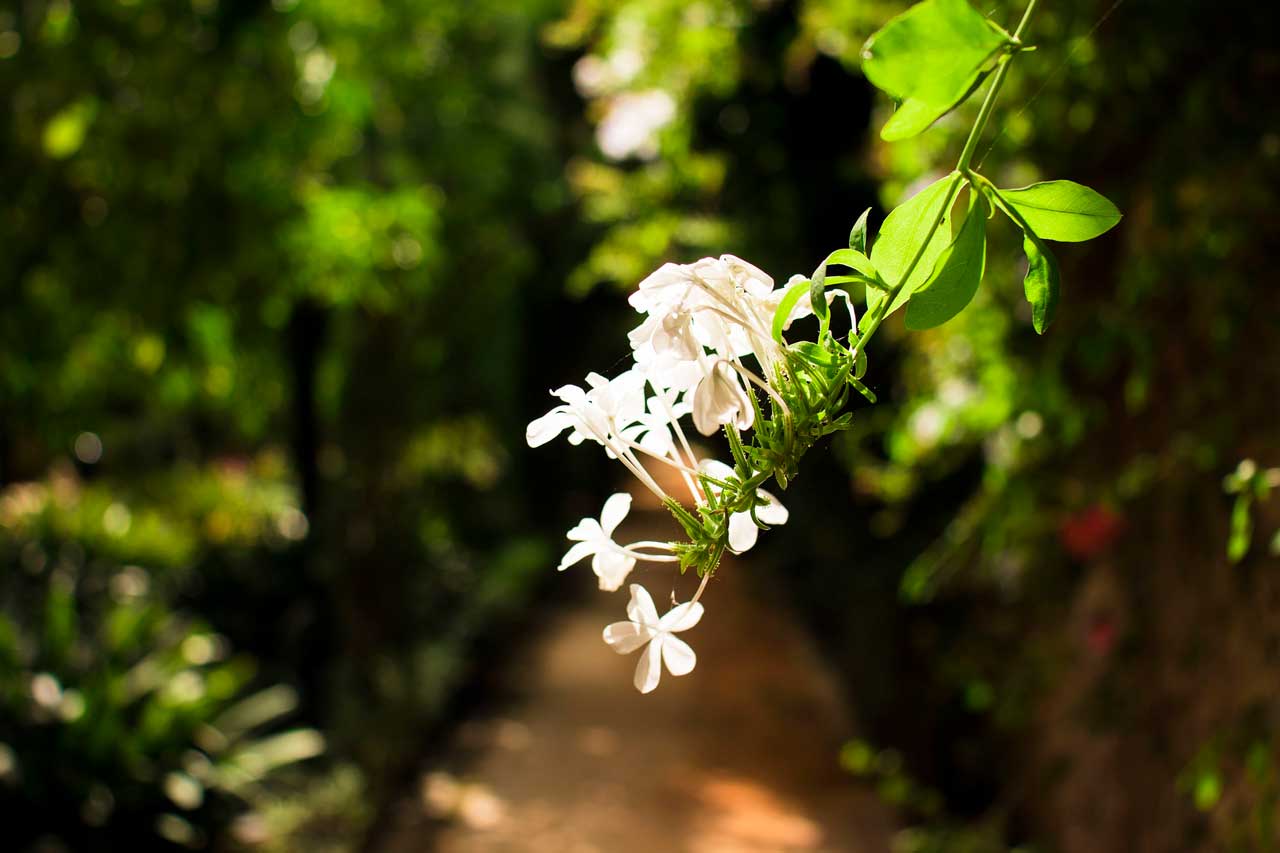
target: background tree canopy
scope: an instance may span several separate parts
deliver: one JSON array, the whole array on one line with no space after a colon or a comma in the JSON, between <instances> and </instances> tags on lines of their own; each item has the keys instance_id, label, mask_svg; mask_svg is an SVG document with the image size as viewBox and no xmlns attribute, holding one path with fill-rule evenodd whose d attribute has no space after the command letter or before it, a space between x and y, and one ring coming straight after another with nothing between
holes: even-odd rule
<instances>
[{"instance_id":1,"label":"background tree canopy","mask_svg":"<svg viewBox=\"0 0 1280 853\"><path fill-rule=\"evenodd\" d=\"M0 802L17 849L227 845L249 810L278 849L352 848L377 828L379 812L511 634L540 603L566 520L608 487L594 454L524 453L523 428L551 388L621 358L632 313L619 294L663 262L732 251L784 279L841 246L862 208L887 209L950 167L977 104L908 142L881 143L877 133L893 110L861 78L859 48L906 0L272 0L33 0L0 12L0 283ZM1280 728L1280 505L1273 499L1280 372L1280 306L1267 251L1280 243L1274 188L1280 186L1280 20L1270 4L1069 0L1041 8L979 157L1005 187L1066 175L1102 190L1127 213L1120 229L1060 255L1067 285L1054 327L1037 338L1021 290L1021 239L993 221L986 288L955 322L921 334L890 321L870 353L878 405L858 410L855 429L807 460L770 558L849 689L868 734L843 760L886 792L927 850L1275 849ZM1002 0L978 10L1006 22L1022 9Z\"/></svg>"}]
</instances>

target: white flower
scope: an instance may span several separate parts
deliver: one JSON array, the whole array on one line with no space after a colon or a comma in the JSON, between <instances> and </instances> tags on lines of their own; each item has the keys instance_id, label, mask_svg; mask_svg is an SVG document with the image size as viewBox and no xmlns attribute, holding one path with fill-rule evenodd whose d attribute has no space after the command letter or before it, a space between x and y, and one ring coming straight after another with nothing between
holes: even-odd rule
<instances>
[{"instance_id":1,"label":"white flower","mask_svg":"<svg viewBox=\"0 0 1280 853\"><path fill-rule=\"evenodd\" d=\"M696 655L688 644L672 634L694 627L702 617L704 610L700 603L690 602L677 605L659 619L653 600L648 592L638 584L631 584L631 597L627 607L628 620L610 624L603 631L603 640L619 654L628 654L648 644L648 648L640 657L635 672L634 685L642 693L651 692L659 683L663 662L673 676L683 676L692 671L696 664Z\"/></svg>"},{"instance_id":2,"label":"white flower","mask_svg":"<svg viewBox=\"0 0 1280 853\"><path fill-rule=\"evenodd\" d=\"M742 553L753 547L757 540L760 529L753 520L750 512L740 512L731 514L729 521L728 541L729 549L735 553ZM757 489L757 497L767 503L756 508L755 518L764 524L772 526L786 523L789 518L789 512L774 495L763 489ZM724 463L714 460L703 460L699 467L710 476L722 481L738 478L734 470ZM711 483L711 490L718 495L722 489Z\"/></svg>"},{"instance_id":3,"label":"white flower","mask_svg":"<svg viewBox=\"0 0 1280 853\"><path fill-rule=\"evenodd\" d=\"M596 137L597 143L606 157L618 161L634 156L644 159L652 159L659 153L658 133L676 117L676 103L670 94L659 89L640 92L624 92L608 100L604 117L597 128Z\"/></svg>"},{"instance_id":4,"label":"white flower","mask_svg":"<svg viewBox=\"0 0 1280 853\"><path fill-rule=\"evenodd\" d=\"M587 382L592 390L586 391L575 385L567 385L550 392L564 402L529 424L526 431L526 439L530 447L537 447L552 440L566 429L570 429L569 442L577 446L585 439L599 442L616 455L610 441L616 432L611 425L630 423L636 416L644 414L644 375L634 370L629 370L611 380L595 373L588 374Z\"/></svg>"},{"instance_id":5,"label":"white flower","mask_svg":"<svg viewBox=\"0 0 1280 853\"><path fill-rule=\"evenodd\" d=\"M757 267L733 255L726 254L720 256L720 261L728 270L731 278L736 285L749 295L759 298L766 296L774 289L773 279Z\"/></svg>"},{"instance_id":6,"label":"white flower","mask_svg":"<svg viewBox=\"0 0 1280 853\"><path fill-rule=\"evenodd\" d=\"M722 424L731 424L739 430L749 429L754 421L754 407L748 393L742 386L736 374L724 359L713 364L712 368L699 383L693 392L692 409L694 423L699 432L708 436L714 434Z\"/></svg>"},{"instance_id":7,"label":"white flower","mask_svg":"<svg viewBox=\"0 0 1280 853\"><path fill-rule=\"evenodd\" d=\"M782 287L768 294L764 301L770 319L774 316L788 290L795 286L808 281L806 277L798 274L792 276L790 280ZM795 320L807 317L813 314L810 291L806 288L790 311L783 325L784 330L788 329ZM828 301L834 298L834 292L828 292Z\"/></svg>"},{"instance_id":8,"label":"white flower","mask_svg":"<svg viewBox=\"0 0 1280 853\"><path fill-rule=\"evenodd\" d=\"M561 571L592 555L592 569L599 579L599 588L606 591L616 591L636 564L637 558L613 540L613 532L629 512L632 500L628 493L618 493L609 497L604 505L600 519L585 518L567 532L567 538L576 542L563 557L557 569Z\"/></svg>"},{"instance_id":9,"label":"white flower","mask_svg":"<svg viewBox=\"0 0 1280 853\"><path fill-rule=\"evenodd\" d=\"M678 392L664 391L661 398L656 395L648 398L647 413L635 416L632 423L621 430L622 437L639 444L651 453L661 456L665 456L673 451L675 445L671 427L673 420L677 420L689 412L689 405L677 401Z\"/></svg>"}]
</instances>

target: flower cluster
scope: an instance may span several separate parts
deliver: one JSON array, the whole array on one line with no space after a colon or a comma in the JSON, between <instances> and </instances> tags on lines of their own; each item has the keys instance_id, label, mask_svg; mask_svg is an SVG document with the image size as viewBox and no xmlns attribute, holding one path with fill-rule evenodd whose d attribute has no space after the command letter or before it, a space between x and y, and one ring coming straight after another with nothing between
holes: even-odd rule
<instances>
[{"instance_id":1,"label":"flower cluster","mask_svg":"<svg viewBox=\"0 0 1280 853\"><path fill-rule=\"evenodd\" d=\"M669 509L689 536L689 542L615 541L615 534L633 501L627 492L610 496L598 518L584 519L567 532L572 545L558 566L561 571L588 558L602 590L619 590L638 563L678 563L681 571L694 566L703 580L692 598L659 619L649 593L633 583L627 621L606 627L604 641L621 654L649 645L636 670L636 688L646 693L658 685L662 660L673 675L688 674L697 660L688 645L670 634L690 628L702 617L701 597L724 552L741 553L754 546L760 529L787 522L787 509L760 485L771 477L784 486L797 458L815 437L841 427L833 418L843 403L844 378L852 375L853 355L827 333L827 308L832 296L799 275L780 288L760 269L737 257L726 255L685 265L666 264L643 280L628 301L644 318L628 335L634 360L627 370L612 378L589 373L584 386L566 385L551 392L561 403L527 425L527 443L535 448L567 432L571 444L598 443ZM814 314L813 293L825 293L818 310L830 356L789 346L781 334L794 320ZM725 432L733 464L699 456L680 422L687 416L703 437ZM666 492L653 474L654 465L671 469L685 485L690 506Z\"/></svg>"}]
</instances>

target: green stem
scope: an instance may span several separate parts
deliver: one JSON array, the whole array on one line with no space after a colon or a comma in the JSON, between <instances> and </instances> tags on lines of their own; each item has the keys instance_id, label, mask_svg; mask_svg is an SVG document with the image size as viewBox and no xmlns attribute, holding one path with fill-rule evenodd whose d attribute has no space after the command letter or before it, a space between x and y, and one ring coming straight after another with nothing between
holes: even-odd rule
<instances>
[{"instance_id":1,"label":"green stem","mask_svg":"<svg viewBox=\"0 0 1280 853\"><path fill-rule=\"evenodd\" d=\"M1013 54L1005 54L1001 58L990 88L986 96L957 163L956 170L967 176L970 171L969 167L978 142L994 107L995 100L1003 84ZM1020 43L1020 37L1028 22L1039 0L1030 0L1012 37L1014 43Z\"/></svg>"},{"instance_id":2,"label":"green stem","mask_svg":"<svg viewBox=\"0 0 1280 853\"><path fill-rule=\"evenodd\" d=\"M857 351L864 347L886 316L889 309L910 278L954 201L959 189L961 176L959 172L952 172L951 183L946 196L925 236L917 248L913 257L898 281L877 305L870 317L867 328L858 337L856 342L851 348L851 352L856 356Z\"/></svg>"},{"instance_id":3,"label":"green stem","mask_svg":"<svg viewBox=\"0 0 1280 853\"><path fill-rule=\"evenodd\" d=\"M993 185L971 170L970 165L979 140L993 111L996 98L1004 82L1013 53L1006 53L1000 59L991 84L959 157L944 202L937 212L929 229L897 283L890 287L867 319L869 325L851 342L850 352L854 359L878 328L918 265L965 181L974 184L981 183L994 189ZM708 552L697 568L703 576L703 586L699 587L698 595L718 563L726 545L728 520L733 508L745 502L753 510L758 488L774 475L772 471L757 471L734 489L724 482L718 501L712 501L713 511L720 511L724 519L719 535L713 539L697 537L694 532L704 530L703 525L677 502L668 497L664 502L689 533L696 546ZM1030 0L1012 37L1014 45L1019 46L1021 36L1039 0ZM749 469L744 457L740 441L735 444L736 435L730 435L730 444L736 463ZM783 403L783 414L788 426L787 447L791 446L790 413ZM788 368L798 379L796 365L788 353ZM824 387L824 397L830 394L830 390Z\"/></svg>"},{"instance_id":4,"label":"green stem","mask_svg":"<svg viewBox=\"0 0 1280 853\"><path fill-rule=\"evenodd\" d=\"M858 337L851 349L854 353L863 348L879 326L915 269L953 202L959 189L959 181L954 181L931 226L904 273L881 301L877 305L869 319L867 327ZM971 180L973 175L970 164L978 142L993 110L996 98L1004 82L1013 54L1005 54L1000 60L992 82L957 162L955 174ZM1039 0L1030 0L1020 21L1012 36L1014 43L1020 43L1020 38Z\"/></svg>"}]
</instances>

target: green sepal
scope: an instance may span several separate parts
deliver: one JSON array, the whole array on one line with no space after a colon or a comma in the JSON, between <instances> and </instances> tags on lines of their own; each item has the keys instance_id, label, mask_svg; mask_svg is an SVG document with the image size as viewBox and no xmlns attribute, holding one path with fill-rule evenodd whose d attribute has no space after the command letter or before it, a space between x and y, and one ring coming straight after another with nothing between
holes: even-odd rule
<instances>
[{"instance_id":1,"label":"green sepal","mask_svg":"<svg viewBox=\"0 0 1280 853\"><path fill-rule=\"evenodd\" d=\"M869 401L873 404L877 402L877 397L869 388L860 381L850 376L847 381Z\"/></svg>"}]
</instances>

